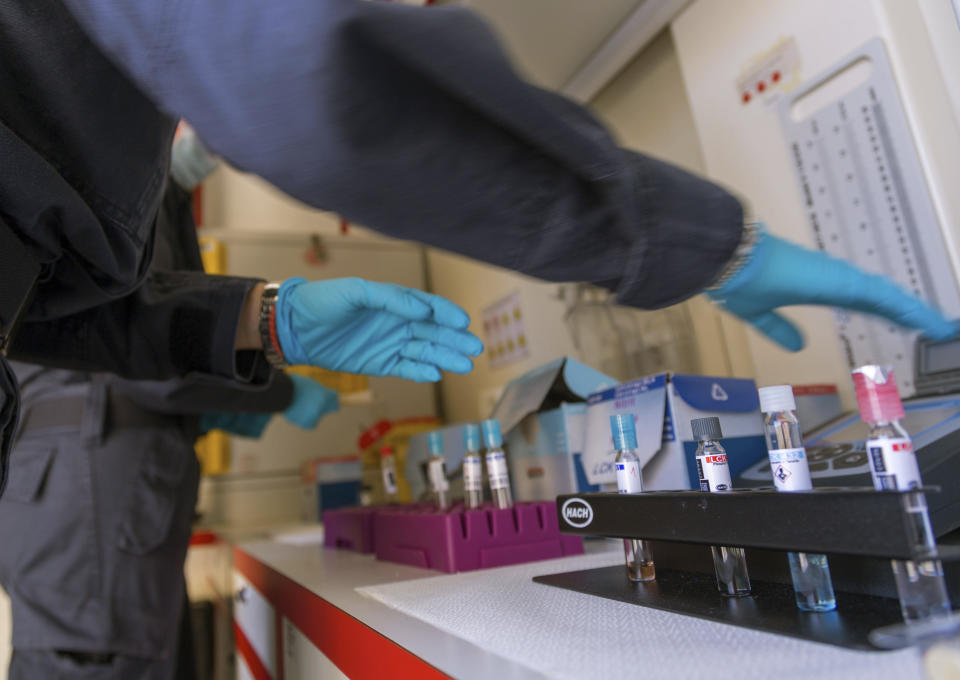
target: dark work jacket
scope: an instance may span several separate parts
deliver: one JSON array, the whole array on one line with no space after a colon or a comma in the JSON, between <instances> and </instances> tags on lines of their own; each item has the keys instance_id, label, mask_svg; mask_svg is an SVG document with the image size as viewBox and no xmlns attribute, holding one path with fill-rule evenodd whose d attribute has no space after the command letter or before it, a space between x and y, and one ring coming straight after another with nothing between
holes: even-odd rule
<instances>
[{"instance_id":1,"label":"dark work jacket","mask_svg":"<svg viewBox=\"0 0 960 680\"><path fill-rule=\"evenodd\" d=\"M229 3L92 0L0 0L0 215L45 266L43 282L29 316L34 322L65 315L129 292L141 280L173 123L167 112L187 118L211 148L242 169L256 173L293 196L390 235L417 240L546 279L589 281L616 291L621 302L642 307L664 306L685 299L712 281L731 256L743 231L741 204L721 188L674 167L620 147L584 108L520 80L487 27L472 12L451 6L425 8L361 0L235 0ZM229 285L165 274L152 295L63 319L40 330L25 326L13 346L12 355L154 379L196 371L230 376L234 368L227 326L235 326L236 300ZM7 398L0 420L11 421L14 400Z\"/></svg>"},{"instance_id":2,"label":"dark work jacket","mask_svg":"<svg viewBox=\"0 0 960 680\"><path fill-rule=\"evenodd\" d=\"M169 679L179 614L184 600L182 571L196 505L198 467L193 448L199 415L210 410L274 412L288 407L293 387L285 373L274 373L252 384L197 373L165 381L140 381L12 362L22 393L25 423L35 405L81 400L83 416L74 423L21 429L9 464L11 485L0 504L0 583L11 597L14 648L11 677L52 677L69 662L51 651L60 649L140 658L140 665L119 657L97 677ZM152 268L199 269L202 265L191 215L189 194L170 183L159 214ZM108 415L111 401L121 397L153 415L150 423L136 427L113 428Z\"/></svg>"}]
</instances>

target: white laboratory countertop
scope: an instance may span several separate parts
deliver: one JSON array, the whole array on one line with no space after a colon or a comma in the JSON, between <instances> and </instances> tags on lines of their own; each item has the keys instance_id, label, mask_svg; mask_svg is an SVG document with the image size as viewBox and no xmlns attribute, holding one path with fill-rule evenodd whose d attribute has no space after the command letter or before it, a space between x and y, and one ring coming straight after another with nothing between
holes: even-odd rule
<instances>
[{"instance_id":1,"label":"white laboratory countertop","mask_svg":"<svg viewBox=\"0 0 960 680\"><path fill-rule=\"evenodd\" d=\"M423 569L376 561L373 556L322 548L317 530L301 529L274 533L270 538L238 543L242 551L353 617L446 674L466 680L492 678L499 680L546 678L714 678L794 678L886 680L922 677L919 659L912 650L893 652L858 652L755 631L585 595L531 582L532 576L616 564L622 557L617 544L612 552L595 544L587 555L451 575Z\"/></svg>"}]
</instances>

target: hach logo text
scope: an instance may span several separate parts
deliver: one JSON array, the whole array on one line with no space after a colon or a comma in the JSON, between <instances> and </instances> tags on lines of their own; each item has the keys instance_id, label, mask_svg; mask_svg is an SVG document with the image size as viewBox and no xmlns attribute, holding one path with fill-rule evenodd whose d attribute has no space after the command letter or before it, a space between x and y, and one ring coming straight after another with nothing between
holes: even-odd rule
<instances>
[{"instance_id":1,"label":"hach logo text","mask_svg":"<svg viewBox=\"0 0 960 680\"><path fill-rule=\"evenodd\" d=\"M593 509L587 502L579 498L570 498L564 502L561 508L561 514L565 522L571 526L577 528L582 528L587 526L592 522L593 516Z\"/></svg>"}]
</instances>

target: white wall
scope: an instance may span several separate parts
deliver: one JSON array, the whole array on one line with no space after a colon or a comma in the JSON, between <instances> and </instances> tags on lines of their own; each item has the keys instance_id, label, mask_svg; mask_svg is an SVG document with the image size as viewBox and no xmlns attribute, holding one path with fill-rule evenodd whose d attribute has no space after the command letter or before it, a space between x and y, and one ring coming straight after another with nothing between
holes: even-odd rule
<instances>
[{"instance_id":1,"label":"white wall","mask_svg":"<svg viewBox=\"0 0 960 680\"><path fill-rule=\"evenodd\" d=\"M907 114L911 119L924 168L933 185L933 193L951 250L956 250L960 194L954 190L960 174L958 128L943 87L944 80L934 56L919 3L896 0L809 0L800 4L789 0L739 0L733 4L699 0L690 4L671 27L709 174L734 187L751 201L757 213L764 218L772 232L810 247L814 244L780 124L776 103L756 99L747 107L740 102L736 81L745 65L783 39L794 38L800 54L800 81L819 73L868 40L878 36L884 38ZM760 382L830 382L838 384L845 406L853 407L852 387L830 312L823 308L797 307L783 313L800 325L807 338L807 348L799 353L786 352L751 330L747 340ZM948 2L939 8L939 22L947 23L955 41L957 25L950 20Z\"/></svg>"}]
</instances>

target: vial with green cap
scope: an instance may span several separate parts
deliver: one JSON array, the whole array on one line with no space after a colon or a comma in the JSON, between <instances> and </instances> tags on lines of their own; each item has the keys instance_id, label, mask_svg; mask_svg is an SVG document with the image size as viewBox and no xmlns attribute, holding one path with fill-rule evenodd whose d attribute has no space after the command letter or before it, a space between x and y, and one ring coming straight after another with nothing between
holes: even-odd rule
<instances>
[{"instance_id":1,"label":"vial with green cap","mask_svg":"<svg viewBox=\"0 0 960 680\"><path fill-rule=\"evenodd\" d=\"M637 494L643 491L641 464L637 455L637 439L633 414L617 414L609 416L614 446L617 453L615 461L618 491L622 494ZM628 579L636 583L655 580L655 568L651 553L643 540L635 539L624 539L625 564Z\"/></svg>"},{"instance_id":2,"label":"vial with green cap","mask_svg":"<svg viewBox=\"0 0 960 680\"><path fill-rule=\"evenodd\" d=\"M446 476L445 465L443 454L443 440L441 431L432 431L427 434L428 449L430 454L427 471L432 492L438 509L445 510L450 507L449 492L449 483Z\"/></svg>"},{"instance_id":3,"label":"vial with green cap","mask_svg":"<svg viewBox=\"0 0 960 680\"><path fill-rule=\"evenodd\" d=\"M714 417L691 419L691 427L694 439L698 442L696 460L701 491L713 493L721 493L731 490L732 484L726 453L720 443L722 433L719 418ZM722 595L734 597L748 596L751 589L744 549L725 546L712 546L712 551L718 588Z\"/></svg>"},{"instance_id":4,"label":"vial with green cap","mask_svg":"<svg viewBox=\"0 0 960 680\"><path fill-rule=\"evenodd\" d=\"M481 439L480 426L472 423L464 426L464 438L465 454L462 465L465 503L467 509L478 509L482 503L482 465L480 457Z\"/></svg>"},{"instance_id":5,"label":"vial with green cap","mask_svg":"<svg viewBox=\"0 0 960 680\"><path fill-rule=\"evenodd\" d=\"M489 418L481 423L482 436L487 450L485 456L487 471L493 502L496 508L502 509L511 508L513 504L510 488L509 476L502 441L502 437L498 420Z\"/></svg>"}]
</instances>

